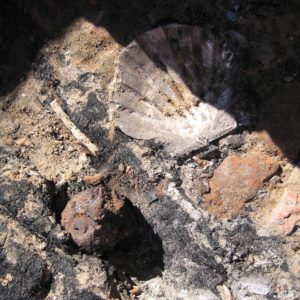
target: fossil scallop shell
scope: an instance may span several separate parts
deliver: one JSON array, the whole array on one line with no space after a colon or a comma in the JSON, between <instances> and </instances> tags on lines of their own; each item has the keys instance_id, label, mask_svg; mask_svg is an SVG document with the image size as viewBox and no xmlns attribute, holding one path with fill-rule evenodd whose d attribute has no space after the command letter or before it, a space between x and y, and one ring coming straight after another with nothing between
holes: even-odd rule
<instances>
[{"instance_id":1,"label":"fossil scallop shell","mask_svg":"<svg viewBox=\"0 0 300 300\"><path fill-rule=\"evenodd\" d=\"M147 140L152 139L165 145L166 150L173 154L180 155L199 148L229 132L237 126L234 118L227 111L232 101L235 72L236 65L233 58L233 53L228 49L227 44L200 27L175 24L170 24L144 33L128 45L121 53L116 65L115 75L111 88L111 100L115 110L116 124L124 133L134 138Z\"/></svg>"}]
</instances>

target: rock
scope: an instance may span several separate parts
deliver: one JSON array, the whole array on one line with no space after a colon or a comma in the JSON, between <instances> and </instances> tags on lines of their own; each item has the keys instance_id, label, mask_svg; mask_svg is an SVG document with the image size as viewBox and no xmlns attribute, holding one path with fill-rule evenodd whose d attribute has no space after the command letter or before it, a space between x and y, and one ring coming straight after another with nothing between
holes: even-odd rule
<instances>
[{"instance_id":1,"label":"rock","mask_svg":"<svg viewBox=\"0 0 300 300\"><path fill-rule=\"evenodd\" d=\"M130 290L130 294L133 295L137 295L138 296L141 292L140 288L137 286L132 286L134 287Z\"/></svg>"},{"instance_id":2,"label":"rock","mask_svg":"<svg viewBox=\"0 0 300 300\"><path fill-rule=\"evenodd\" d=\"M97 174L89 176L88 175L83 177L83 182L90 185L95 185L99 184L102 180L103 178L103 174L99 173L97 173Z\"/></svg>"},{"instance_id":3,"label":"rock","mask_svg":"<svg viewBox=\"0 0 300 300\"><path fill-rule=\"evenodd\" d=\"M182 182L181 187L184 191L187 197L189 197L196 206L200 203L202 194L203 194L209 191L209 188L207 182L205 178L201 178L201 171L203 171L199 168L195 168L195 164L188 164L186 165L181 167L180 174L180 178Z\"/></svg>"},{"instance_id":4,"label":"rock","mask_svg":"<svg viewBox=\"0 0 300 300\"><path fill-rule=\"evenodd\" d=\"M300 279L300 254L298 250L297 252L295 252L291 255L289 256L288 260L289 270L292 274L294 276L299 279Z\"/></svg>"},{"instance_id":5,"label":"rock","mask_svg":"<svg viewBox=\"0 0 300 300\"><path fill-rule=\"evenodd\" d=\"M0 241L4 235L5 239L5 244L0 243L1 258L0 263L0 299L32 299L31 295L32 295L38 291L44 291L44 285L48 285L43 279L47 269L47 265L41 257L36 254L31 248L37 248L37 244L31 244L39 242L27 232L24 235L24 231L14 223L7 224L6 216L1 214L0 217L0 226L1 230ZM4 231L3 225L9 227Z\"/></svg>"},{"instance_id":6,"label":"rock","mask_svg":"<svg viewBox=\"0 0 300 300\"><path fill-rule=\"evenodd\" d=\"M101 299L103 299L103 291L102 291L106 284L105 279L107 280L104 275L100 270L101 263L96 257L88 256L78 263L74 269L75 273L75 277L78 283L78 290L81 292L88 291L92 291L96 295L102 295ZM93 280L90 279L93 278ZM97 284L94 283L97 282Z\"/></svg>"},{"instance_id":7,"label":"rock","mask_svg":"<svg viewBox=\"0 0 300 300\"><path fill-rule=\"evenodd\" d=\"M284 191L277 204L273 210L266 215L266 221L260 232L263 235L269 236L272 235L287 235L291 233L295 227L300 221L300 164L294 168L291 174Z\"/></svg>"},{"instance_id":8,"label":"rock","mask_svg":"<svg viewBox=\"0 0 300 300\"><path fill-rule=\"evenodd\" d=\"M216 287L220 295L221 300L232 300L232 296L230 291L228 287L227 286L223 284L224 285L220 285Z\"/></svg>"},{"instance_id":9,"label":"rock","mask_svg":"<svg viewBox=\"0 0 300 300\"><path fill-rule=\"evenodd\" d=\"M227 157L215 171L213 176L209 183L211 189L211 193L205 197L205 207L213 214L225 217L236 217L242 210L246 202L250 200L254 197L264 181L274 174L278 169L278 164L275 159L268 156L261 152L253 151L246 154L233 154Z\"/></svg>"},{"instance_id":10,"label":"rock","mask_svg":"<svg viewBox=\"0 0 300 300\"><path fill-rule=\"evenodd\" d=\"M67 205L62 214L62 224L71 235L74 241L80 248L84 248L88 251L100 250L104 250L112 248L119 242L134 233L136 224L133 211L128 202L125 198L119 197L113 192L112 193L108 192L104 186L101 185L97 187L74 195Z\"/></svg>"},{"instance_id":11,"label":"rock","mask_svg":"<svg viewBox=\"0 0 300 300\"><path fill-rule=\"evenodd\" d=\"M57 6L58 1L23 1L21 5L11 5L12 1L3 1L4 22L0 21L6 39L0 41L1 53L6 51L0 64L0 90L6 94L7 87L13 90L15 95L7 94L0 101L3 109L0 120L0 203L6 207L12 217L0 224L0 299L79 299L84 300L112 298L126 300L133 298L134 286L141 287L140 300L221 299L215 287L226 284L235 300L274 299L294 300L299 298L299 261L294 259L299 250L296 246L299 230L289 237L267 238L258 236L250 218L237 218L228 222L209 215L194 204L192 197L197 197L202 191L201 183L205 182L205 193L214 171L231 152L215 150L207 156L199 149L190 155L185 153L183 159L174 159L162 151L163 145L154 140L146 141L134 141L118 129L112 130L118 124L110 110L114 105L110 95L109 83L113 80L115 66L113 62L135 38L156 26L172 23L203 25L203 32L213 31L213 36L202 34L200 40L213 40L212 46L190 53L187 44L198 45L184 33L178 43L171 44L179 51L174 51L178 64L174 67L167 63L165 71L160 69L163 64L156 66L158 84L162 76L173 71L186 86L199 83L200 91L194 95L214 106L214 96L222 95L224 86L229 86L233 93L226 100L233 105L231 115L238 114L239 132L248 137L246 130L255 131L261 117L262 123L257 130L266 130L274 144L283 150L281 163L284 169L281 179L286 173L285 162L299 159L299 92L289 93L297 78L277 90L277 101L265 94L282 81L284 76L294 76L286 65L287 58L296 70L299 39L296 26L298 10L286 1L248 1L238 9L234 7L244 1L126 1L111 1L92 10L82 1L73 1L71 5ZM61 211L70 194L76 194L85 185L77 179L107 169L111 169L104 185L130 199L144 224L133 236L118 243L114 249L101 255L79 250L71 243L66 243L68 234L59 224ZM57 93L62 98L66 111L76 126L101 148L101 156L97 159L87 156L71 135L67 138L60 138L67 131L49 110L50 99ZM232 281L255 273L267 275L272 281L272 290L268 295L253 294L245 287L245 295L233 294ZM213 67L193 76L180 70L189 70L191 57L198 56L200 66L204 52L206 68L213 51ZM283 10L278 18L257 18L254 14L262 2L267 2ZM49 20L57 25L57 30L50 30L51 41L28 18L34 12L35 20ZM24 55L38 58L31 71L32 60L28 61L25 74L5 63L12 60L19 65ZM37 171L52 188L48 193L40 183L35 189L36 179L26 176L28 168ZM20 78L27 74L17 89L9 83L7 73L9 69ZM228 9L237 15L242 26L231 26L224 14ZM34 143L35 151L30 147L16 147L16 140L24 135ZM261 142L243 145L243 152L253 148L262 150ZM146 77L134 82L140 89L152 77L148 71ZM228 45L224 56L218 54L219 43ZM29 48L18 47L19 32ZM282 249L292 241L294 247L287 255ZM260 218L259 211L256 206L249 216ZM131 145L140 146L142 155L133 151ZM198 166L190 160L193 155L199 156ZM294 261L293 270L284 262L289 259ZM203 78L208 78L208 88L202 88ZM15 134L14 121L20 122L19 131ZM24 10L24 19L15 13L20 9ZM159 63L161 51L151 62ZM149 44L159 51L163 45ZM146 98L145 103L154 108L153 102ZM271 185L269 181L263 189L269 192ZM257 207L266 201L256 198ZM77 148L72 154L67 150L69 146ZM276 154L264 149L268 155L278 158ZM163 128L155 123L151 131ZM206 97L210 89L215 94L211 97ZM180 118L176 113L165 118ZM22 229L14 231L18 222ZM49 126L54 129L50 132L44 130ZM231 28L242 32L227 32ZM195 169L183 168L195 164ZM242 68L242 72L236 72L235 67ZM140 76L138 67L133 73ZM227 83L227 75L234 80ZM185 107L186 101L178 103ZM124 280L124 273L130 277ZM18 49L16 56L13 49Z\"/></svg>"},{"instance_id":12,"label":"rock","mask_svg":"<svg viewBox=\"0 0 300 300\"><path fill-rule=\"evenodd\" d=\"M242 283L246 288L247 286L248 291L251 293L262 295L266 295L270 292L271 288L270 282L266 279L262 277L254 277L250 278L246 278Z\"/></svg>"},{"instance_id":13,"label":"rock","mask_svg":"<svg viewBox=\"0 0 300 300\"><path fill-rule=\"evenodd\" d=\"M126 169L124 165L125 164L120 163L118 166L118 171L121 171L119 172L124 173Z\"/></svg>"},{"instance_id":14,"label":"rock","mask_svg":"<svg viewBox=\"0 0 300 300\"><path fill-rule=\"evenodd\" d=\"M213 34L200 27L175 24L169 24L144 33L134 40L122 51L117 64L115 76L111 86L111 97L116 118L116 124L125 134L137 139L152 140L163 144L168 152L177 155L183 155L193 150L206 146L212 141L235 129L237 124L234 118L228 111L233 99L235 82L239 79L235 74L237 66L234 56L224 40L213 36Z\"/></svg>"},{"instance_id":15,"label":"rock","mask_svg":"<svg viewBox=\"0 0 300 300\"><path fill-rule=\"evenodd\" d=\"M253 275L241 277L238 282L233 287L234 295L235 299L249 299L247 298L242 298L248 296L252 294L264 296L269 294L271 290L271 284L270 280L260 275L254 274Z\"/></svg>"},{"instance_id":16,"label":"rock","mask_svg":"<svg viewBox=\"0 0 300 300\"><path fill-rule=\"evenodd\" d=\"M171 288L166 285L160 283L160 279L154 278L156 279L151 279L145 288L147 288L147 292L141 294L140 299L143 300L159 300L157 299L166 300L164 299L173 300L187 300L185 299L194 300L219 300L220 298L210 290L202 288L198 289L180 289L175 287Z\"/></svg>"},{"instance_id":17,"label":"rock","mask_svg":"<svg viewBox=\"0 0 300 300\"><path fill-rule=\"evenodd\" d=\"M217 146L213 145L208 145L210 146L206 147L200 150L198 155L201 159L210 160L217 158L220 156L219 148Z\"/></svg>"},{"instance_id":18,"label":"rock","mask_svg":"<svg viewBox=\"0 0 300 300\"><path fill-rule=\"evenodd\" d=\"M0 250L1 254L0 265L0 299L47 299L51 300L58 299L78 299L79 295L81 299L108 299L109 290L107 286L108 278L104 269L104 266L99 258L91 256L87 257L74 255L71 259L63 250L56 248L52 248L40 234L35 234L33 230L28 229L24 222L20 222L10 216L10 214L4 207L0 205Z\"/></svg>"},{"instance_id":19,"label":"rock","mask_svg":"<svg viewBox=\"0 0 300 300\"><path fill-rule=\"evenodd\" d=\"M225 149L223 148L230 149L236 149L242 146L244 142L244 136L240 134L236 134L238 135L231 135L227 137L220 140L219 143L219 147Z\"/></svg>"}]
</instances>

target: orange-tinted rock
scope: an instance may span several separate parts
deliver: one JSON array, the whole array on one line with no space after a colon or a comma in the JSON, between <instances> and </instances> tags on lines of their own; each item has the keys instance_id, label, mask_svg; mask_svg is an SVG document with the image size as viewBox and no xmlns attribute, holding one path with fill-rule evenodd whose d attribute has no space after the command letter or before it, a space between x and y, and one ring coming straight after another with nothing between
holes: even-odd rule
<instances>
[{"instance_id":1,"label":"orange-tinted rock","mask_svg":"<svg viewBox=\"0 0 300 300\"><path fill-rule=\"evenodd\" d=\"M102 250L106 250L114 247L119 242L133 233L136 226L134 214L132 209L126 200L121 197L118 197L114 192L110 193L105 189L105 187L101 185L97 187L74 195L68 203L62 214L62 224L71 235L75 243L81 248L83 248L89 251L93 251L97 249Z\"/></svg>"},{"instance_id":2,"label":"orange-tinted rock","mask_svg":"<svg viewBox=\"0 0 300 300\"><path fill-rule=\"evenodd\" d=\"M267 236L272 235L286 235L291 233L297 224L300 224L300 170L299 166L295 167L288 181L284 191L277 204L273 210L266 217L266 221L260 233Z\"/></svg>"},{"instance_id":3,"label":"orange-tinted rock","mask_svg":"<svg viewBox=\"0 0 300 300\"><path fill-rule=\"evenodd\" d=\"M278 169L278 165L274 159L261 152L252 152L245 154L233 154L226 158L222 163L215 171L210 183L211 192L204 198L204 205L208 211L214 214L226 217L235 217L241 212L246 202L252 199L256 194L258 190L262 185L264 181L274 174Z\"/></svg>"},{"instance_id":4,"label":"orange-tinted rock","mask_svg":"<svg viewBox=\"0 0 300 300\"><path fill-rule=\"evenodd\" d=\"M96 185L100 183L104 176L102 175L104 174L98 173L97 174L89 176L88 175L83 177L83 182L90 185Z\"/></svg>"}]
</instances>

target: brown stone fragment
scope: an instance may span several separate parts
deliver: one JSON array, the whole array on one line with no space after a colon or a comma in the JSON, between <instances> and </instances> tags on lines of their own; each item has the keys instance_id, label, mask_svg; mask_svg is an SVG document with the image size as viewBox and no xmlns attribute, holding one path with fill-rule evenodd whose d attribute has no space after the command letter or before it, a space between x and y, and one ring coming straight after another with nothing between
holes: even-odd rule
<instances>
[{"instance_id":1,"label":"brown stone fragment","mask_svg":"<svg viewBox=\"0 0 300 300\"><path fill-rule=\"evenodd\" d=\"M103 178L103 174L99 173L97 173L97 174L89 176L88 175L83 177L83 182L90 185L95 185L99 184L102 180Z\"/></svg>"},{"instance_id":2,"label":"brown stone fragment","mask_svg":"<svg viewBox=\"0 0 300 300\"><path fill-rule=\"evenodd\" d=\"M139 295L141 291L139 287L135 286L132 286L134 287L130 290L130 294L133 295Z\"/></svg>"},{"instance_id":3,"label":"brown stone fragment","mask_svg":"<svg viewBox=\"0 0 300 300\"><path fill-rule=\"evenodd\" d=\"M222 163L215 171L213 176L209 183L212 192L206 196L204 200L204 205L209 212L224 217L235 217L241 212L246 202L250 200L254 197L264 181L274 174L278 169L278 165L275 159L272 158L261 152L254 151L246 154L233 154L226 158Z\"/></svg>"},{"instance_id":4,"label":"brown stone fragment","mask_svg":"<svg viewBox=\"0 0 300 300\"><path fill-rule=\"evenodd\" d=\"M117 196L114 192L109 193L103 185L99 186L74 195L68 203L62 214L62 224L71 235L75 243L80 247L89 251L100 250L106 250L114 247L119 242L130 235L135 231L136 227L135 217L132 208L126 200L122 197Z\"/></svg>"}]
</instances>

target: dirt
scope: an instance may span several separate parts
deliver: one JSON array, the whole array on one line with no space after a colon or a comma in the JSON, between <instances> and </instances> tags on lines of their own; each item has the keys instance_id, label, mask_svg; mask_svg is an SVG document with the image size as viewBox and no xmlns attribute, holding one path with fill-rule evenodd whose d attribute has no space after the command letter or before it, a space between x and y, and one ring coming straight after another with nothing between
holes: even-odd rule
<instances>
[{"instance_id":1,"label":"dirt","mask_svg":"<svg viewBox=\"0 0 300 300\"><path fill-rule=\"evenodd\" d=\"M192 1L71 1L21 1L9 0L0 4L0 171L0 299L247 299L279 299L294 300L300 297L299 275L300 247L298 191L295 200L289 201L285 194L299 185L299 176L292 175L294 185L290 186L291 174L298 174L300 156L299 115L299 45L300 37L299 24L300 8L297 1ZM115 73L115 64L122 50L143 32L171 23L202 26L217 36L224 36L239 65L239 76L236 99L230 111L239 125L234 131L202 148L177 156L172 156L161 143L151 140L137 140L126 135L119 130L111 113L111 102L109 86ZM134 210L138 227L134 233L116 244L110 252L96 249L92 252L78 247L61 223L61 215L71 198L99 184L127 199ZM89 137L100 149L100 155L95 157L77 140L52 110L50 104L56 98L76 127ZM224 176L220 171L231 157L242 158L251 156L254 165L267 161L276 166L276 172L264 167L251 175L243 165L228 170L228 187L234 191L234 197L223 194ZM281 225L273 221L276 230L267 229L273 234L265 234L266 222L281 215L290 221L288 231L278 229ZM212 197L230 210L225 218L205 200ZM250 184L254 180L256 186L249 193Z\"/></svg>"}]
</instances>

